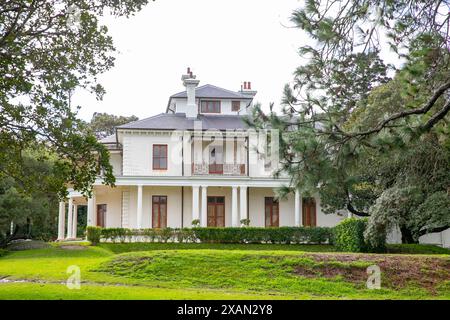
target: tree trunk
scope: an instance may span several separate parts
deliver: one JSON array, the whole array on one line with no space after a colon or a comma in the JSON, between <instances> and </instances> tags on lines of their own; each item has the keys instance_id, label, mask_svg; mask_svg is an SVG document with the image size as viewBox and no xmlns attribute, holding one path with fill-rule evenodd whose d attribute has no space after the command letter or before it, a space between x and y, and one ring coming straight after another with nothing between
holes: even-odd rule
<instances>
[{"instance_id":1,"label":"tree trunk","mask_svg":"<svg viewBox=\"0 0 450 320\"><path fill-rule=\"evenodd\" d=\"M418 241L415 241L412 234L411 230L409 229L405 226L400 226L400 229L402 237L402 243L405 244L418 243Z\"/></svg>"}]
</instances>

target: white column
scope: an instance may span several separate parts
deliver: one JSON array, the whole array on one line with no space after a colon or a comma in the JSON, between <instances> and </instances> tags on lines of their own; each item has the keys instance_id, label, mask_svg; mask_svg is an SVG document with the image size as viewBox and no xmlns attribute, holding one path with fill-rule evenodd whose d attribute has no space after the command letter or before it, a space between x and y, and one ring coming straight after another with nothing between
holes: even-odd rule
<instances>
[{"instance_id":1,"label":"white column","mask_svg":"<svg viewBox=\"0 0 450 320\"><path fill-rule=\"evenodd\" d=\"M299 190L296 189L295 192L295 205L294 209L295 217L295 226L300 227L301 225L301 199Z\"/></svg>"},{"instance_id":2,"label":"white column","mask_svg":"<svg viewBox=\"0 0 450 320\"><path fill-rule=\"evenodd\" d=\"M77 238L77 206L75 203L73 206L73 223L72 236L73 238Z\"/></svg>"},{"instance_id":3,"label":"white column","mask_svg":"<svg viewBox=\"0 0 450 320\"><path fill-rule=\"evenodd\" d=\"M201 203L201 226L203 227L207 227L207 186L202 186Z\"/></svg>"},{"instance_id":4,"label":"white column","mask_svg":"<svg viewBox=\"0 0 450 320\"><path fill-rule=\"evenodd\" d=\"M232 189L232 226L234 227L238 227L239 225L238 204L237 201L237 197L238 193L237 190L237 186L233 186Z\"/></svg>"},{"instance_id":5,"label":"white column","mask_svg":"<svg viewBox=\"0 0 450 320\"><path fill-rule=\"evenodd\" d=\"M63 201L59 202L59 208L58 227L58 240L64 240L65 232L65 202L61 202Z\"/></svg>"},{"instance_id":6,"label":"white column","mask_svg":"<svg viewBox=\"0 0 450 320\"><path fill-rule=\"evenodd\" d=\"M87 226L96 226L96 211L95 196L94 191L92 191L93 193L91 197L89 199L88 197L87 204L88 208L87 211Z\"/></svg>"},{"instance_id":7,"label":"white column","mask_svg":"<svg viewBox=\"0 0 450 320\"><path fill-rule=\"evenodd\" d=\"M143 206L142 208L143 187L142 185L138 185L137 194L137 229L141 229L142 227L142 222Z\"/></svg>"},{"instance_id":8,"label":"white column","mask_svg":"<svg viewBox=\"0 0 450 320\"><path fill-rule=\"evenodd\" d=\"M67 238L69 239L73 238L72 234L73 228L73 198L69 198L68 205L68 211L67 230Z\"/></svg>"},{"instance_id":9,"label":"white column","mask_svg":"<svg viewBox=\"0 0 450 320\"><path fill-rule=\"evenodd\" d=\"M192 202L192 220L198 220L199 218L199 186L192 186L192 197L193 195Z\"/></svg>"},{"instance_id":10,"label":"white column","mask_svg":"<svg viewBox=\"0 0 450 320\"><path fill-rule=\"evenodd\" d=\"M240 189L240 220L247 219L248 219L247 214L247 186L241 186Z\"/></svg>"}]
</instances>

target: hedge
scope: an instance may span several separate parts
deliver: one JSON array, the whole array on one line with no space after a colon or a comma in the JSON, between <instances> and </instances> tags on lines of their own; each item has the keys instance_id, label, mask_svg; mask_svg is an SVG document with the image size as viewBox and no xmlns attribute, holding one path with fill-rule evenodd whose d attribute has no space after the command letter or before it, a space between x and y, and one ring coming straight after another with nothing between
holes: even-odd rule
<instances>
[{"instance_id":1,"label":"hedge","mask_svg":"<svg viewBox=\"0 0 450 320\"><path fill-rule=\"evenodd\" d=\"M386 249L385 245L378 247L372 247L365 241L364 236L364 232L367 226L368 221L367 219L349 218L342 221L336 226L334 228L334 244L337 250L341 251L352 252L384 252Z\"/></svg>"},{"instance_id":2,"label":"hedge","mask_svg":"<svg viewBox=\"0 0 450 320\"><path fill-rule=\"evenodd\" d=\"M91 242L93 246L99 243L103 235L104 229L99 227L92 226L88 226L86 229L86 232L87 240Z\"/></svg>"},{"instance_id":3,"label":"hedge","mask_svg":"<svg viewBox=\"0 0 450 320\"><path fill-rule=\"evenodd\" d=\"M101 240L113 242L169 242L167 241L177 242L227 243L296 243L317 244L332 243L333 232L332 228L322 227L290 227L268 228L249 227L203 228L199 227L189 228L139 229L112 228L87 227L87 238L95 245Z\"/></svg>"}]
</instances>

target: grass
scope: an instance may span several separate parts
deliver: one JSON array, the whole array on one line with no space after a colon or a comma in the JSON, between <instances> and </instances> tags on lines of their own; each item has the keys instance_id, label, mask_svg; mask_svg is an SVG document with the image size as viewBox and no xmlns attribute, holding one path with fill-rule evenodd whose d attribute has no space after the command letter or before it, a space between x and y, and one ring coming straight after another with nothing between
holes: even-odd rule
<instances>
[{"instance_id":1,"label":"grass","mask_svg":"<svg viewBox=\"0 0 450 320\"><path fill-rule=\"evenodd\" d=\"M450 299L450 257L437 250L434 255L370 255L334 253L331 246L275 245L246 245L133 243L129 244L104 244L94 247L79 244L75 247L54 244L49 248L11 252L0 258L0 278L27 280L23 282L0 283L0 299L219 299L442 299ZM382 274L382 290L365 289L366 266L379 263L387 271ZM82 283L81 290L69 290L64 284L68 276L66 270L69 265L80 266ZM395 277L404 273L404 278Z\"/></svg>"},{"instance_id":2,"label":"grass","mask_svg":"<svg viewBox=\"0 0 450 320\"><path fill-rule=\"evenodd\" d=\"M102 300L185 300L193 299L222 300L238 299L242 300L281 299L285 299L284 296L263 295L239 293L229 293L221 291L205 290L197 290L175 289L144 287L109 285L82 285L79 290L74 289L70 290L65 286L60 284L18 283L8 283L6 284L0 284L0 300L58 300L62 299L79 300L87 300L91 299ZM302 296L297 297L302 299Z\"/></svg>"},{"instance_id":3,"label":"grass","mask_svg":"<svg viewBox=\"0 0 450 320\"><path fill-rule=\"evenodd\" d=\"M391 244L387 247L388 249L388 253L396 253L417 254L450 254L450 249L428 244Z\"/></svg>"}]
</instances>

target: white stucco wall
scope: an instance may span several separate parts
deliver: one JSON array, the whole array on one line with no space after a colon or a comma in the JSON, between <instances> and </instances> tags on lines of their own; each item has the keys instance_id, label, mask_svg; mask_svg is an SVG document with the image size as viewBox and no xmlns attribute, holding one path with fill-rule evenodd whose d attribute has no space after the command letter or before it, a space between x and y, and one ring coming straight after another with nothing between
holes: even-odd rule
<instances>
[{"instance_id":1,"label":"white stucco wall","mask_svg":"<svg viewBox=\"0 0 450 320\"><path fill-rule=\"evenodd\" d=\"M119 176L122 175L122 156L120 152L116 152L110 152L110 164L112 165L113 169L113 173L115 176Z\"/></svg>"},{"instance_id":2,"label":"white stucco wall","mask_svg":"<svg viewBox=\"0 0 450 320\"><path fill-rule=\"evenodd\" d=\"M232 111L232 101L240 101L240 106L241 110L240 114L244 114L246 107L249 103L249 100L231 99L200 99L196 98L196 103L197 109L201 100L221 100L221 112L219 115L236 115L240 113L236 111ZM173 98L171 104L171 105L176 107L176 113L188 113L187 106L187 98ZM205 113L208 115L218 115L214 113Z\"/></svg>"},{"instance_id":3,"label":"white stucco wall","mask_svg":"<svg viewBox=\"0 0 450 320\"><path fill-rule=\"evenodd\" d=\"M122 225L121 221L122 205L122 188L109 188L103 187L96 191L96 205L103 204L107 204L107 213L105 219L105 227L121 227ZM95 207L95 213L97 212Z\"/></svg>"},{"instance_id":4,"label":"white stucco wall","mask_svg":"<svg viewBox=\"0 0 450 320\"><path fill-rule=\"evenodd\" d=\"M348 217L346 214L341 212L340 213L332 214L325 214L322 210L322 209L319 196L315 196L316 203L317 225L317 226L328 227L333 227L337 224L342 220Z\"/></svg>"},{"instance_id":5,"label":"white stucco wall","mask_svg":"<svg viewBox=\"0 0 450 320\"><path fill-rule=\"evenodd\" d=\"M450 248L450 228L442 232L436 233L431 233L423 236L419 238L419 242L421 243L428 244L433 244L442 246L448 248Z\"/></svg>"},{"instance_id":6,"label":"white stucco wall","mask_svg":"<svg viewBox=\"0 0 450 320\"><path fill-rule=\"evenodd\" d=\"M138 132L133 133L125 133L123 137L123 175L128 176L182 176L181 145L182 147L181 136L162 134L154 135ZM168 147L168 163L167 170L153 170L153 144L166 144Z\"/></svg>"},{"instance_id":7,"label":"white stucco wall","mask_svg":"<svg viewBox=\"0 0 450 320\"><path fill-rule=\"evenodd\" d=\"M191 227L192 219L192 187L184 187L184 200L181 193L182 187L157 187L143 186L143 207L142 228L151 228L152 199L152 195L160 195L167 196L167 225L174 228L185 227ZM137 228L137 186L131 186L112 189L102 187L100 192L96 195L96 204L107 204L107 210L106 227L120 227L122 222L122 199L123 191L129 192L129 201L127 207L128 211L127 222L129 228ZM263 188L249 187L249 217L251 226L260 227L265 227L264 198L275 196L274 191L270 188ZM280 226L295 226L294 205L294 196L290 195L285 199L280 199L279 205L280 215ZM225 226L230 227L232 223L231 203L232 191L231 187L207 187L207 196L225 196ZM324 214L320 207L320 200L316 198L317 226L327 226L332 227L345 217L334 214ZM240 205L240 193L238 190L238 201L237 206L239 211ZM200 188L199 197L200 212L201 210L201 190ZM182 202L184 208L182 214Z\"/></svg>"},{"instance_id":8,"label":"white stucco wall","mask_svg":"<svg viewBox=\"0 0 450 320\"><path fill-rule=\"evenodd\" d=\"M177 228L181 227L181 187L143 187L143 202L142 228L151 228L152 210L152 196L156 195L167 196L167 226L170 227ZM129 222L130 228L137 228L137 187L130 187Z\"/></svg>"},{"instance_id":9,"label":"white stucco wall","mask_svg":"<svg viewBox=\"0 0 450 320\"><path fill-rule=\"evenodd\" d=\"M265 202L264 198L276 196L273 190L269 188L250 188L249 201L250 199L249 208L249 217L251 226L260 227L265 227L265 217L264 212ZM280 219L280 226L295 226L294 203L294 195L288 195L287 199L280 199L279 203ZM320 205L320 201L319 197L315 197L316 201L316 208L317 226L324 226L331 227L336 225L340 221L346 217L335 214L326 214L322 212ZM300 220L302 225L302 214Z\"/></svg>"}]
</instances>

